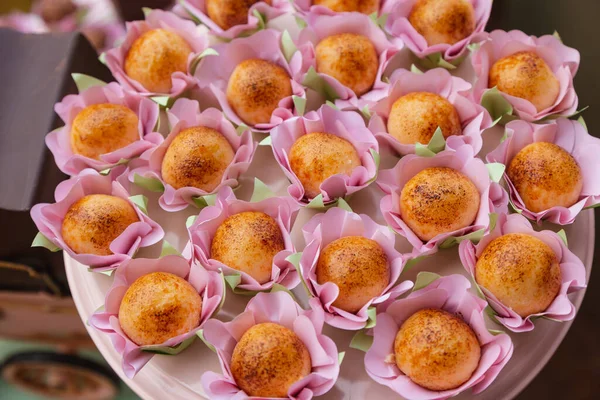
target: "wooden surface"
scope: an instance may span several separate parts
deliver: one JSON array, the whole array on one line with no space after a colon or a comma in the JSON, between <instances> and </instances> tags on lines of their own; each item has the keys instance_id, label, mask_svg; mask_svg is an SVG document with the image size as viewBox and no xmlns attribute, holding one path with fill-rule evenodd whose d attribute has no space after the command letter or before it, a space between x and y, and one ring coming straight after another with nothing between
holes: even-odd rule
<instances>
[{"instance_id":1,"label":"wooden surface","mask_svg":"<svg viewBox=\"0 0 600 400\"><path fill-rule=\"evenodd\" d=\"M579 96L580 107L591 106L583 115L591 134L600 137L600 97L597 92L600 88L600 72L598 68L600 61L600 44L597 33L600 22L600 1L596 0L495 0L491 20L488 26L489 30L498 29L510 30L519 29L531 35L551 34L556 30L560 35L565 44L578 49L581 54L581 65L575 80L575 87ZM600 219L596 213L596 248L594 260L594 269L583 304L570 331L556 353L540 374L517 399L560 399L579 400L600 398L600 314L597 307L600 306Z\"/></svg>"}]
</instances>

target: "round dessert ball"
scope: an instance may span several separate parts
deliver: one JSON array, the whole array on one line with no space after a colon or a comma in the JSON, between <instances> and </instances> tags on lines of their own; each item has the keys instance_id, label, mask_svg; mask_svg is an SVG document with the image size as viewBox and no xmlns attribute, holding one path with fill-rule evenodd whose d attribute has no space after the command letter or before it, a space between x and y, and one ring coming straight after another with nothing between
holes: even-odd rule
<instances>
[{"instance_id":1,"label":"round dessert ball","mask_svg":"<svg viewBox=\"0 0 600 400\"><path fill-rule=\"evenodd\" d=\"M360 12L369 15L373 13L378 12L380 4L380 0L313 0L313 5L323 6L332 10L336 12Z\"/></svg>"},{"instance_id":2,"label":"round dessert ball","mask_svg":"<svg viewBox=\"0 0 600 400\"><path fill-rule=\"evenodd\" d=\"M124 70L127 75L138 82L150 92L167 93L172 89L172 74L176 72L187 72L188 58L192 51L190 46L180 35L165 29L155 29L146 32L134 41L126 57L124 64Z\"/></svg>"},{"instance_id":3,"label":"round dessert ball","mask_svg":"<svg viewBox=\"0 0 600 400\"><path fill-rule=\"evenodd\" d=\"M246 24L248 21L248 13L251 6L260 1L271 5L271 0L206 0L206 8L207 14L221 29L226 30L237 25Z\"/></svg>"},{"instance_id":4,"label":"round dessert ball","mask_svg":"<svg viewBox=\"0 0 600 400\"><path fill-rule=\"evenodd\" d=\"M292 330L278 324L269 322L255 325L247 330L234 348L230 368L236 384L250 397L287 398L289 389L293 384L311 373L312 365L310 355L306 346Z\"/></svg>"},{"instance_id":5,"label":"round dessert ball","mask_svg":"<svg viewBox=\"0 0 600 400\"><path fill-rule=\"evenodd\" d=\"M121 105L104 103L87 106L76 115L71 127L71 146L74 153L86 157L99 160L101 155L115 151L128 145L140 139L137 115L130 109Z\"/></svg>"},{"instance_id":6,"label":"round dessert ball","mask_svg":"<svg viewBox=\"0 0 600 400\"><path fill-rule=\"evenodd\" d=\"M379 65L377 52L371 41L366 37L361 35L350 33L343 33L330 36L320 41L316 47L316 57L317 71L333 77L341 83L354 91L358 97L369 91L372 87L375 81Z\"/></svg>"},{"instance_id":7,"label":"round dessert ball","mask_svg":"<svg viewBox=\"0 0 600 400\"><path fill-rule=\"evenodd\" d=\"M270 216L262 212L254 211L248 211L229 216L217 229L211 245L211 258L217 260L230 267L248 274L262 284L267 282L271 279L273 259L277 253L285 249L285 245L283 235L276 221Z\"/></svg>"},{"instance_id":8,"label":"round dessert ball","mask_svg":"<svg viewBox=\"0 0 600 400\"><path fill-rule=\"evenodd\" d=\"M532 51L521 51L496 61L490 70L489 77L489 88L497 87L501 91L510 95L530 101L536 108L538 112L548 108L554 104L560 93L560 83L544 59Z\"/></svg>"},{"instance_id":9,"label":"round dessert ball","mask_svg":"<svg viewBox=\"0 0 600 400\"><path fill-rule=\"evenodd\" d=\"M120 325L124 333L135 343L139 346L161 344L169 339L188 332L197 327L200 322L202 306L202 299L200 295L190 283L178 276L170 273L160 272L153 272L136 279L132 285L128 288L120 304L118 317Z\"/></svg>"},{"instance_id":10,"label":"round dessert ball","mask_svg":"<svg viewBox=\"0 0 600 400\"><path fill-rule=\"evenodd\" d=\"M404 322L396 336L394 347L396 363L399 369L415 383L429 390L438 391L448 390L456 388L468 381L478 366L481 354L481 348L476 335L469 325L460 318L440 309L424 309L415 313Z\"/></svg>"},{"instance_id":11,"label":"round dessert ball","mask_svg":"<svg viewBox=\"0 0 600 400\"><path fill-rule=\"evenodd\" d=\"M293 95L290 77L286 70L277 64L261 59L248 59L238 64L229 78L226 94L229 104L240 118L248 125L255 125L261 123L269 123L273 112L278 107L280 100Z\"/></svg>"},{"instance_id":12,"label":"round dessert ball","mask_svg":"<svg viewBox=\"0 0 600 400\"><path fill-rule=\"evenodd\" d=\"M454 44L466 38L472 34L476 27L476 17L474 8L470 0L417 0L409 16L409 21L416 31L423 36L429 46L440 44Z\"/></svg>"},{"instance_id":13,"label":"round dessert ball","mask_svg":"<svg viewBox=\"0 0 600 400\"><path fill-rule=\"evenodd\" d=\"M83 197L72 204L65 215L62 225L62 236L64 241L75 253L80 254L108 255L113 254L110 248L111 242L124 232L128 226L139 221L139 217L130 203L119 197L101 194L91 194Z\"/></svg>"},{"instance_id":14,"label":"round dessert ball","mask_svg":"<svg viewBox=\"0 0 600 400\"><path fill-rule=\"evenodd\" d=\"M401 143L406 144L428 144L439 126L445 139L452 135L460 135L462 132L461 122L458 113L452 104L446 99L436 94L425 92L413 92L405 95L399 98L394 102L389 115L387 124L388 132Z\"/></svg>"},{"instance_id":15,"label":"round dessert ball","mask_svg":"<svg viewBox=\"0 0 600 400\"><path fill-rule=\"evenodd\" d=\"M305 195L308 199L312 199L320 194L320 185L328 178L334 175L339 174L351 175L353 169L361 165L361 161L356 150L351 143L344 139L335 135L326 133L315 132L301 136L292 146L290 150L289 159L291 169L298 178L303 186L305 191Z\"/></svg>"},{"instance_id":16,"label":"round dessert ball","mask_svg":"<svg viewBox=\"0 0 600 400\"><path fill-rule=\"evenodd\" d=\"M339 289L339 296L332 305L351 313L356 313L371 299L380 295L388 285L390 281L390 270L388 260L384 251L376 241L360 236L350 236L337 239L330 243L321 251L316 268L317 283L322 284L329 282L335 283Z\"/></svg>"},{"instance_id":17,"label":"round dessert ball","mask_svg":"<svg viewBox=\"0 0 600 400\"><path fill-rule=\"evenodd\" d=\"M475 273L477 283L491 292L495 297L522 317L542 312L548 308L558 294L561 284L561 271L557 256L549 246L539 239L530 235L519 233L511 233L498 237L489 243L477 261Z\"/></svg>"},{"instance_id":18,"label":"round dessert ball","mask_svg":"<svg viewBox=\"0 0 600 400\"><path fill-rule=\"evenodd\" d=\"M450 168L442 167L425 168L408 181L401 191L400 202L400 213L403 220L421 240L428 241L440 234L454 231L472 225L478 213L480 202L480 195L477 188L469 178L460 172Z\"/></svg>"},{"instance_id":19,"label":"round dessert ball","mask_svg":"<svg viewBox=\"0 0 600 400\"><path fill-rule=\"evenodd\" d=\"M533 212L541 212L555 206L570 207L578 201L583 187L583 178L581 169L573 157L561 147L552 143L544 142L536 142L524 147L510 162L507 170L507 174L526 207Z\"/></svg>"},{"instance_id":20,"label":"round dessert ball","mask_svg":"<svg viewBox=\"0 0 600 400\"><path fill-rule=\"evenodd\" d=\"M229 142L221 133L214 129L202 126L197 126L183 130L173 139L164 156L161 168L161 173L165 182L177 189L184 187L194 187L209 192L213 191L221 182L226 169L234 159L235 153Z\"/></svg>"}]
</instances>

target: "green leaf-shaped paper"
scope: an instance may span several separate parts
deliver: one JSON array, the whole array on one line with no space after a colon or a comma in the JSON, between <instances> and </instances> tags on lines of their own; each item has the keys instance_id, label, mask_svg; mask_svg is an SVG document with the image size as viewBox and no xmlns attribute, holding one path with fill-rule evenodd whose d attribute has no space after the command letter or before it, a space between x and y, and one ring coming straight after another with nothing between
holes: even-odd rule
<instances>
[{"instance_id":1,"label":"green leaf-shaped paper","mask_svg":"<svg viewBox=\"0 0 600 400\"><path fill-rule=\"evenodd\" d=\"M77 73L72 73L72 77L78 89L78 92L81 93L91 87L96 86L105 86L107 83L91 76L83 74Z\"/></svg>"},{"instance_id":2,"label":"green leaf-shaped paper","mask_svg":"<svg viewBox=\"0 0 600 400\"><path fill-rule=\"evenodd\" d=\"M320 94L328 100L330 101L334 101L340 97L335 90L317 73L315 69L311 66L308 71L302 84Z\"/></svg>"},{"instance_id":3,"label":"green leaf-shaped paper","mask_svg":"<svg viewBox=\"0 0 600 400\"><path fill-rule=\"evenodd\" d=\"M53 243L45 236L40 232L38 232L38 233L35 237L31 245L31 247L43 247L47 249L52 252L56 252L62 249Z\"/></svg>"},{"instance_id":4,"label":"green leaf-shaped paper","mask_svg":"<svg viewBox=\"0 0 600 400\"><path fill-rule=\"evenodd\" d=\"M215 347L208 342L205 338L203 332L203 328L196 333L197 337L201 339L201 340L211 351L216 353L216 351Z\"/></svg>"},{"instance_id":5,"label":"green leaf-shaped paper","mask_svg":"<svg viewBox=\"0 0 600 400\"><path fill-rule=\"evenodd\" d=\"M349 347L355 349L365 352L369 350L373 343L373 336L367 335L364 329L357 332L353 337L350 343Z\"/></svg>"},{"instance_id":6,"label":"green leaf-shaped paper","mask_svg":"<svg viewBox=\"0 0 600 400\"><path fill-rule=\"evenodd\" d=\"M143 195L136 195L134 196L130 196L129 199L131 201L138 206L143 213L147 215L148 215L147 209L148 199Z\"/></svg>"},{"instance_id":7,"label":"green leaf-shaped paper","mask_svg":"<svg viewBox=\"0 0 600 400\"><path fill-rule=\"evenodd\" d=\"M173 246L166 240L163 240L162 245L161 254L160 252L160 257L164 257L170 255L174 255L181 256L181 253Z\"/></svg>"},{"instance_id":8,"label":"green leaf-shaped paper","mask_svg":"<svg viewBox=\"0 0 600 400\"><path fill-rule=\"evenodd\" d=\"M215 49L211 48L207 48L197 56L194 58L190 64L190 71L192 75L194 74L200 62L204 57L209 56L214 56L219 54Z\"/></svg>"},{"instance_id":9,"label":"green leaf-shaped paper","mask_svg":"<svg viewBox=\"0 0 600 400\"><path fill-rule=\"evenodd\" d=\"M415 153L422 157L431 157L435 156L439 152L444 150L446 146L446 142L440 127L438 127L427 145L419 143L415 144Z\"/></svg>"},{"instance_id":10,"label":"green leaf-shaped paper","mask_svg":"<svg viewBox=\"0 0 600 400\"><path fill-rule=\"evenodd\" d=\"M513 108L511 104L503 97L498 89L495 87L486 91L483 95L481 99L481 105L488 110L492 118L494 125L500 122L504 118L510 119L513 113Z\"/></svg>"},{"instance_id":11,"label":"green leaf-shaped paper","mask_svg":"<svg viewBox=\"0 0 600 400\"><path fill-rule=\"evenodd\" d=\"M417 278L415 282L415 284L412 290L415 291L422 289L441 277L440 275L434 273L428 272L420 272L417 276Z\"/></svg>"},{"instance_id":12,"label":"green leaf-shaped paper","mask_svg":"<svg viewBox=\"0 0 600 400\"><path fill-rule=\"evenodd\" d=\"M164 192L164 186L161 181L155 178L147 178L140 175L136 173L134 176L134 183L138 186L146 189L152 192L160 193Z\"/></svg>"},{"instance_id":13,"label":"green leaf-shaped paper","mask_svg":"<svg viewBox=\"0 0 600 400\"><path fill-rule=\"evenodd\" d=\"M349 204L342 198L341 197L338 201L337 207L341 208L349 212L353 212L353 211Z\"/></svg>"},{"instance_id":14,"label":"green leaf-shaped paper","mask_svg":"<svg viewBox=\"0 0 600 400\"><path fill-rule=\"evenodd\" d=\"M367 311L368 319L365 325L366 330L367 329L372 328L376 325L376 308L374 307L369 307Z\"/></svg>"},{"instance_id":15,"label":"green leaf-shaped paper","mask_svg":"<svg viewBox=\"0 0 600 400\"><path fill-rule=\"evenodd\" d=\"M501 163L487 163L486 166L488 170L489 174L491 180L496 183L500 182L505 170L505 165Z\"/></svg>"},{"instance_id":16,"label":"green leaf-shaped paper","mask_svg":"<svg viewBox=\"0 0 600 400\"><path fill-rule=\"evenodd\" d=\"M180 353L184 350L188 348L193 342L197 336L192 336L181 343L175 346L164 346L156 345L142 346L141 350L145 352L149 352L157 354L168 355L176 355Z\"/></svg>"},{"instance_id":17,"label":"green leaf-shaped paper","mask_svg":"<svg viewBox=\"0 0 600 400\"><path fill-rule=\"evenodd\" d=\"M194 205L199 208L203 208L210 205L214 205L215 203L216 198L216 194L211 194L213 195L208 195L196 197L193 198Z\"/></svg>"},{"instance_id":18,"label":"green leaf-shaped paper","mask_svg":"<svg viewBox=\"0 0 600 400\"><path fill-rule=\"evenodd\" d=\"M557 234L561 239L565 245L566 246L568 247L568 242L565 230L563 229L562 229L558 231Z\"/></svg>"},{"instance_id":19,"label":"green leaf-shaped paper","mask_svg":"<svg viewBox=\"0 0 600 400\"><path fill-rule=\"evenodd\" d=\"M254 183L254 187L252 196L250 202L259 202L268 198L276 196L275 195L268 186L259 179L255 177Z\"/></svg>"},{"instance_id":20,"label":"green leaf-shaped paper","mask_svg":"<svg viewBox=\"0 0 600 400\"><path fill-rule=\"evenodd\" d=\"M291 36L287 30L284 30L281 39L282 51L287 61L290 62L292 58L292 56L296 53L297 49L297 48Z\"/></svg>"},{"instance_id":21,"label":"green leaf-shaped paper","mask_svg":"<svg viewBox=\"0 0 600 400\"><path fill-rule=\"evenodd\" d=\"M299 116L303 116L306 108L306 99L295 95L292 96L294 107L296 111L296 112Z\"/></svg>"}]
</instances>

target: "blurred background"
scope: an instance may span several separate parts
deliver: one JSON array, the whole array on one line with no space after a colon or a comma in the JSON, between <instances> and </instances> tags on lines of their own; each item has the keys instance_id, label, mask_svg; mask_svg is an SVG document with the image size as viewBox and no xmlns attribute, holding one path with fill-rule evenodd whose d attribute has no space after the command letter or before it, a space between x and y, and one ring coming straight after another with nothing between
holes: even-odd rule
<instances>
[{"instance_id":1,"label":"blurred background","mask_svg":"<svg viewBox=\"0 0 600 400\"><path fill-rule=\"evenodd\" d=\"M108 81L111 75L97 59L98 53L117 44L124 34L124 21L142 19L142 7L169 8L171 0L0 0L0 90L0 253L0 400L55 398L78 400L113 399L137 399L106 364L92 343L70 297L61 254L29 247L37 230L28 216L32 204L52 201L54 186L64 178L48 157L43 138L45 134L59 125L52 105L67 94L76 92L69 73L79 71ZM600 80L596 62L600 62L600 47L596 39L597 21L600 16L600 0L496 0L488 29L519 29L533 35L550 34L557 30L565 43L581 52L581 66L575 81L581 105L592 108L584 116L591 134L598 135L600 124L600 100L596 93ZM548 365L518 398L571 399L592 399L600 393L600 345L598 341L598 312L595 305L600 304L600 283L593 273L585 300L569 333ZM23 36L14 31L40 34ZM595 264L597 269L600 256L596 251Z\"/></svg>"}]
</instances>

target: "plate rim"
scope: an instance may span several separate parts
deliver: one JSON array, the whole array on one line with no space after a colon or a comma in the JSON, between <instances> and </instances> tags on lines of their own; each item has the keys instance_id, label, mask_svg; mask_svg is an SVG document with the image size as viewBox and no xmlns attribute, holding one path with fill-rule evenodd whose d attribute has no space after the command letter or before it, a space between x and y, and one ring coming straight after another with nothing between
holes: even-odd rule
<instances>
[{"instance_id":1,"label":"plate rim","mask_svg":"<svg viewBox=\"0 0 600 400\"><path fill-rule=\"evenodd\" d=\"M129 379L124 375L119 361L120 357L112 347L104 345L101 334L90 326L87 322L90 315L86 311L80 297L80 291L71 289L71 293L79 315L85 325L87 331L99 351L110 366L129 387L140 397L145 400L159 400L161 397L156 397L134 379ZM552 357L566 336L577 316L573 320L562 323L563 327L558 333L545 355L513 389L507 392L503 400L512 400L527 387L546 365ZM586 282L589 282L593 265L595 238L595 216L594 209L587 211L587 231L589 232L584 263L586 267ZM67 253L63 252L68 283L70 288L78 287L75 283L74 268L79 268L78 263L70 257ZM571 299L578 313L587 291L587 287L573 294ZM171 376L179 383L181 387L202 398L208 400L205 395L197 392L176 378ZM153 369L152 365L148 364L144 369Z\"/></svg>"}]
</instances>

